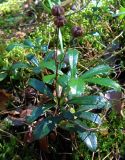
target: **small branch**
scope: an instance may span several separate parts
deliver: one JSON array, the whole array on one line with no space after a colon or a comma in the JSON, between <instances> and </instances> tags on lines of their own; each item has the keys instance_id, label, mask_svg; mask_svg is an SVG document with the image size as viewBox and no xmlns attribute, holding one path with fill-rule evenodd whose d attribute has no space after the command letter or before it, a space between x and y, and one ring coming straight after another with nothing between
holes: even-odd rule
<instances>
[{"instance_id":1,"label":"small branch","mask_svg":"<svg viewBox=\"0 0 125 160\"><path fill-rule=\"evenodd\" d=\"M105 156L102 160L105 160L106 159L111 155L112 151L110 153Z\"/></svg>"},{"instance_id":2,"label":"small branch","mask_svg":"<svg viewBox=\"0 0 125 160\"><path fill-rule=\"evenodd\" d=\"M118 52L114 51L111 56L104 60L106 61L117 55L121 54L124 50L125 52L125 47L123 48L119 51Z\"/></svg>"},{"instance_id":3,"label":"small branch","mask_svg":"<svg viewBox=\"0 0 125 160\"><path fill-rule=\"evenodd\" d=\"M9 136L10 137L14 137L17 141L18 142L23 146L24 145L23 142L19 141L15 136L8 132L1 129L0 128L0 132L1 132Z\"/></svg>"},{"instance_id":4,"label":"small branch","mask_svg":"<svg viewBox=\"0 0 125 160\"><path fill-rule=\"evenodd\" d=\"M115 37L112 41L112 43L117 40L117 39L123 35L124 31L123 30L120 34Z\"/></svg>"},{"instance_id":5,"label":"small branch","mask_svg":"<svg viewBox=\"0 0 125 160\"><path fill-rule=\"evenodd\" d=\"M67 16L65 17L70 16L74 14L78 13L84 9L90 4L91 0L90 0L87 2L86 3L82 8L81 6L80 10L78 10L70 14L66 15Z\"/></svg>"}]
</instances>

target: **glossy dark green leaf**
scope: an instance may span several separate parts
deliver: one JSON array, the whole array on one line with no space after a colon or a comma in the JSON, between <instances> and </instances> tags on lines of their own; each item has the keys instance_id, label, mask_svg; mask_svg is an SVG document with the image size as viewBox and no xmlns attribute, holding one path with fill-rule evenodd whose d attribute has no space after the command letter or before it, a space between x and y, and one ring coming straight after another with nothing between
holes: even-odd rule
<instances>
[{"instance_id":1,"label":"glossy dark green leaf","mask_svg":"<svg viewBox=\"0 0 125 160\"><path fill-rule=\"evenodd\" d=\"M13 43L15 44L11 44L7 46L6 50L9 52L15 48L16 47L22 47L22 45L21 44Z\"/></svg>"},{"instance_id":2,"label":"glossy dark green leaf","mask_svg":"<svg viewBox=\"0 0 125 160\"><path fill-rule=\"evenodd\" d=\"M43 77L43 82L45 83L52 84L56 76L57 75L53 74L51 75L47 75Z\"/></svg>"},{"instance_id":3,"label":"glossy dark green leaf","mask_svg":"<svg viewBox=\"0 0 125 160\"><path fill-rule=\"evenodd\" d=\"M55 61L53 60L49 60L51 61L42 61L40 62L40 66L42 69L46 68L52 70L54 72L56 72L56 68ZM58 70L59 75L60 74L63 74L61 70Z\"/></svg>"},{"instance_id":4,"label":"glossy dark green leaf","mask_svg":"<svg viewBox=\"0 0 125 160\"><path fill-rule=\"evenodd\" d=\"M60 75L58 79L58 83L63 87L66 87L68 83L69 77L68 79L68 75L64 74L65 75Z\"/></svg>"},{"instance_id":5,"label":"glossy dark green leaf","mask_svg":"<svg viewBox=\"0 0 125 160\"><path fill-rule=\"evenodd\" d=\"M97 138L95 133L91 132L78 132L79 137L82 139L82 140L87 146L90 150L94 152L95 150L96 152L97 146Z\"/></svg>"},{"instance_id":6,"label":"glossy dark green leaf","mask_svg":"<svg viewBox=\"0 0 125 160\"><path fill-rule=\"evenodd\" d=\"M84 93L85 85L85 84L81 78L71 78L68 84L69 88L69 94L72 95L80 96Z\"/></svg>"},{"instance_id":7,"label":"glossy dark green leaf","mask_svg":"<svg viewBox=\"0 0 125 160\"><path fill-rule=\"evenodd\" d=\"M90 78L99 74L106 74L110 72L111 71L111 67L110 67L107 65L100 65L98 66L93 68L84 73L81 77L83 79Z\"/></svg>"},{"instance_id":8,"label":"glossy dark green leaf","mask_svg":"<svg viewBox=\"0 0 125 160\"><path fill-rule=\"evenodd\" d=\"M35 127L34 133L33 131L34 137L36 139L40 139L44 137L50 133L56 126L59 122L61 120L57 117L52 117L44 119Z\"/></svg>"},{"instance_id":9,"label":"glossy dark green leaf","mask_svg":"<svg viewBox=\"0 0 125 160\"><path fill-rule=\"evenodd\" d=\"M31 48L34 48L34 46L31 40L29 39L25 39L24 44L25 45Z\"/></svg>"},{"instance_id":10,"label":"glossy dark green leaf","mask_svg":"<svg viewBox=\"0 0 125 160\"><path fill-rule=\"evenodd\" d=\"M50 61L52 58L53 60L54 54L55 51L51 50L53 51L49 51L48 54L47 52L44 58L44 61Z\"/></svg>"},{"instance_id":11,"label":"glossy dark green leaf","mask_svg":"<svg viewBox=\"0 0 125 160\"><path fill-rule=\"evenodd\" d=\"M34 64L34 65L38 67L39 66L39 62L35 55L33 54L28 54L26 57L28 60L29 61Z\"/></svg>"},{"instance_id":12,"label":"glossy dark green leaf","mask_svg":"<svg viewBox=\"0 0 125 160\"><path fill-rule=\"evenodd\" d=\"M14 64L13 63L12 69L22 69L20 68L24 69L29 67L30 66L26 63L18 62Z\"/></svg>"},{"instance_id":13,"label":"glossy dark green leaf","mask_svg":"<svg viewBox=\"0 0 125 160\"><path fill-rule=\"evenodd\" d=\"M80 118L84 119L89 120L95 123L100 124L102 123L101 120L100 116L97 114L95 114L91 112L77 112L76 115L79 119Z\"/></svg>"},{"instance_id":14,"label":"glossy dark green leaf","mask_svg":"<svg viewBox=\"0 0 125 160\"><path fill-rule=\"evenodd\" d=\"M7 76L7 73L3 72L4 73L0 73L0 82L4 80Z\"/></svg>"},{"instance_id":15,"label":"glossy dark green leaf","mask_svg":"<svg viewBox=\"0 0 125 160\"><path fill-rule=\"evenodd\" d=\"M39 66L35 66L34 68L33 66L33 72L36 74L40 74L42 70Z\"/></svg>"},{"instance_id":16,"label":"glossy dark green leaf","mask_svg":"<svg viewBox=\"0 0 125 160\"><path fill-rule=\"evenodd\" d=\"M66 120L73 120L74 119L74 115L69 111L61 111L63 112L62 115Z\"/></svg>"},{"instance_id":17,"label":"glossy dark green leaf","mask_svg":"<svg viewBox=\"0 0 125 160\"><path fill-rule=\"evenodd\" d=\"M68 122L60 125L61 127L62 128L70 132L76 132L76 128L74 124Z\"/></svg>"},{"instance_id":18,"label":"glossy dark green leaf","mask_svg":"<svg viewBox=\"0 0 125 160\"><path fill-rule=\"evenodd\" d=\"M48 45L43 45L41 46L41 50L44 54L45 53L48 51Z\"/></svg>"},{"instance_id":19,"label":"glossy dark green leaf","mask_svg":"<svg viewBox=\"0 0 125 160\"><path fill-rule=\"evenodd\" d=\"M88 78L90 79L85 79L85 82L93 83L96 84L107 87L111 88L117 91L120 91L121 89L120 85L116 82L109 78Z\"/></svg>"},{"instance_id":20,"label":"glossy dark green leaf","mask_svg":"<svg viewBox=\"0 0 125 160\"><path fill-rule=\"evenodd\" d=\"M26 119L28 123L32 123L33 122L47 111L53 107L54 107L54 104L46 104L35 108L32 112L31 115L26 118L28 119Z\"/></svg>"},{"instance_id":21,"label":"glossy dark green leaf","mask_svg":"<svg viewBox=\"0 0 125 160\"><path fill-rule=\"evenodd\" d=\"M95 96L87 96L75 97L68 101L69 104L73 104L84 105L97 105L99 102L100 104L100 102L102 99L102 97L100 96L93 95Z\"/></svg>"},{"instance_id":22,"label":"glossy dark green leaf","mask_svg":"<svg viewBox=\"0 0 125 160\"><path fill-rule=\"evenodd\" d=\"M69 57L69 63L71 71L71 76L74 77L76 76L77 70L78 56L78 51L75 49L69 49L67 53Z\"/></svg>"},{"instance_id":23,"label":"glossy dark green leaf","mask_svg":"<svg viewBox=\"0 0 125 160\"><path fill-rule=\"evenodd\" d=\"M47 86L48 85L46 85L41 81L34 78L31 78L28 83L29 85L33 87L33 88L37 90L41 93L46 95L50 97L53 97L53 95L51 91Z\"/></svg>"},{"instance_id":24,"label":"glossy dark green leaf","mask_svg":"<svg viewBox=\"0 0 125 160\"><path fill-rule=\"evenodd\" d=\"M125 16L125 12L120 12L116 14L113 14L113 17L117 17L120 16L124 17Z\"/></svg>"}]
</instances>

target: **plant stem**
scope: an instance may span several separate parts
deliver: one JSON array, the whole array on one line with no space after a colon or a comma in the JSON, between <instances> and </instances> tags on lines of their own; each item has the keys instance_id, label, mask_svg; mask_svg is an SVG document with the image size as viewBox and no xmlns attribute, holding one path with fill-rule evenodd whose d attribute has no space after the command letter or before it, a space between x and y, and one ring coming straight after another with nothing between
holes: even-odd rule
<instances>
[{"instance_id":1,"label":"plant stem","mask_svg":"<svg viewBox=\"0 0 125 160\"><path fill-rule=\"evenodd\" d=\"M57 85L58 77L58 71L59 67L58 56L58 38L59 28L57 28L56 31L57 41L56 39L56 44L55 57L56 73L55 84L56 93L57 103L57 109L59 106L60 99L58 95L59 95L58 92L58 83Z\"/></svg>"}]
</instances>

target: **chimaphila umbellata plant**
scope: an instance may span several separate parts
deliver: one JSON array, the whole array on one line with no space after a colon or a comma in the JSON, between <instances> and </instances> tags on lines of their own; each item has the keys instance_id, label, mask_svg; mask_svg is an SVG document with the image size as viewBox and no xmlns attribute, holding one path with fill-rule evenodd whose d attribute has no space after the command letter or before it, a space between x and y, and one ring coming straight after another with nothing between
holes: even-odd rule
<instances>
[{"instance_id":1,"label":"chimaphila umbellata plant","mask_svg":"<svg viewBox=\"0 0 125 160\"><path fill-rule=\"evenodd\" d=\"M120 85L108 77L109 74L112 70L110 66L106 65L100 65L90 69L84 73L79 73L77 67L79 51L74 47L66 49L63 48L63 43L61 31L61 27L65 26L66 20L64 14L64 9L60 6L57 5L52 7L52 14L54 17L54 23L56 27L56 36L55 47L53 52L48 50L44 55L42 60L38 61L35 56L31 55L27 57L33 65L33 70L36 73L41 75L38 79L34 78L30 78L27 85L31 86L42 94L48 97L50 99L40 106L35 108L30 116L27 117L27 122L33 124L37 122L33 128L33 133L34 139L40 139L48 135L51 131L55 130L59 127L69 131L70 132L75 132L89 148L90 150L95 151L97 148L97 142L96 131L98 131L101 124L102 123L101 118L98 114L92 112L93 109L101 109L105 108L110 107L110 103L108 101L104 96L96 95L91 95L86 92L88 84L95 84L100 85L104 87L108 87L118 91L121 90ZM83 30L80 26L76 26L72 28L72 35L74 40L83 35ZM93 128L89 127L88 120L95 124ZM20 65L15 64L16 67Z\"/></svg>"}]
</instances>

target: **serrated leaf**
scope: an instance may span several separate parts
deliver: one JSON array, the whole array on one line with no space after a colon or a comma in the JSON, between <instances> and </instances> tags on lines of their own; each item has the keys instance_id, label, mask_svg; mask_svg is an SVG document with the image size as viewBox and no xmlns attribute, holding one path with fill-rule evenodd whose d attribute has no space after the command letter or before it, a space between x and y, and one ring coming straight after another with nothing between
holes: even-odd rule
<instances>
[{"instance_id":1,"label":"serrated leaf","mask_svg":"<svg viewBox=\"0 0 125 160\"><path fill-rule=\"evenodd\" d=\"M56 73L56 68L55 61L53 60L49 60L51 61L43 61L40 63L40 67L43 69L46 68L51 70ZM61 70L58 70L59 75L60 74L63 74Z\"/></svg>"},{"instance_id":2,"label":"serrated leaf","mask_svg":"<svg viewBox=\"0 0 125 160\"><path fill-rule=\"evenodd\" d=\"M47 75L43 77L43 82L45 83L52 84L56 76L57 75L53 74L51 75Z\"/></svg>"},{"instance_id":3,"label":"serrated leaf","mask_svg":"<svg viewBox=\"0 0 125 160\"><path fill-rule=\"evenodd\" d=\"M85 82L93 83L96 84L107 87L112 88L117 91L120 91L121 89L120 85L116 82L109 78L92 78L90 79L85 79Z\"/></svg>"},{"instance_id":4,"label":"serrated leaf","mask_svg":"<svg viewBox=\"0 0 125 160\"><path fill-rule=\"evenodd\" d=\"M87 146L90 150L94 152L95 150L96 152L97 146L97 138L95 133L91 132L79 132L78 130L78 134L79 136L82 140Z\"/></svg>"},{"instance_id":5,"label":"serrated leaf","mask_svg":"<svg viewBox=\"0 0 125 160\"><path fill-rule=\"evenodd\" d=\"M107 65L100 65L98 66L93 68L84 73L81 77L83 79L85 79L90 78L99 74L106 74L110 72L111 71L111 67L110 67Z\"/></svg>"},{"instance_id":6,"label":"serrated leaf","mask_svg":"<svg viewBox=\"0 0 125 160\"><path fill-rule=\"evenodd\" d=\"M45 61L50 61L54 56L55 51L54 53L54 51L50 51L45 55L44 60Z\"/></svg>"},{"instance_id":7,"label":"serrated leaf","mask_svg":"<svg viewBox=\"0 0 125 160\"><path fill-rule=\"evenodd\" d=\"M110 103L105 97L101 96L100 97L98 100L94 100L96 101L96 104L91 103L93 104L84 105L80 105L78 109L78 111L89 111L95 109L107 109L111 108L111 104Z\"/></svg>"},{"instance_id":8,"label":"serrated leaf","mask_svg":"<svg viewBox=\"0 0 125 160\"><path fill-rule=\"evenodd\" d=\"M40 106L38 107L33 110L30 116L28 116L26 120L27 120L28 123L32 123L33 122L42 115L48 110L53 107L54 107L54 104L46 104L42 106Z\"/></svg>"},{"instance_id":9,"label":"serrated leaf","mask_svg":"<svg viewBox=\"0 0 125 160\"><path fill-rule=\"evenodd\" d=\"M122 16L124 17L125 16L125 12L120 12L116 14L113 14L113 17Z\"/></svg>"},{"instance_id":10,"label":"serrated leaf","mask_svg":"<svg viewBox=\"0 0 125 160\"><path fill-rule=\"evenodd\" d=\"M9 52L15 48L16 47L22 47L22 45L15 43L16 44L11 44L7 46L6 50Z\"/></svg>"},{"instance_id":11,"label":"serrated leaf","mask_svg":"<svg viewBox=\"0 0 125 160\"><path fill-rule=\"evenodd\" d=\"M64 74L65 75L60 75L58 79L58 83L63 87L66 87L68 83L69 77L68 79L68 75Z\"/></svg>"},{"instance_id":12,"label":"serrated leaf","mask_svg":"<svg viewBox=\"0 0 125 160\"><path fill-rule=\"evenodd\" d=\"M43 45L41 46L41 50L44 54L45 53L48 51L48 45Z\"/></svg>"},{"instance_id":13,"label":"serrated leaf","mask_svg":"<svg viewBox=\"0 0 125 160\"><path fill-rule=\"evenodd\" d=\"M28 60L29 61L34 64L34 65L38 67L39 66L39 62L35 55L33 54L28 54L26 57Z\"/></svg>"},{"instance_id":14,"label":"serrated leaf","mask_svg":"<svg viewBox=\"0 0 125 160\"><path fill-rule=\"evenodd\" d=\"M68 101L69 104L73 104L82 105L97 105L99 102L100 104L100 102L102 98L103 97L99 96L93 95L95 96L87 96L75 97Z\"/></svg>"},{"instance_id":15,"label":"serrated leaf","mask_svg":"<svg viewBox=\"0 0 125 160\"><path fill-rule=\"evenodd\" d=\"M1 73L0 74L0 82L4 80L7 76L7 73L3 73L5 72Z\"/></svg>"},{"instance_id":16,"label":"serrated leaf","mask_svg":"<svg viewBox=\"0 0 125 160\"><path fill-rule=\"evenodd\" d=\"M31 78L28 83L29 85L33 87L33 88L37 90L41 93L46 95L50 97L53 97L53 95L51 91L47 86L48 85L46 85L41 81L38 80L34 78Z\"/></svg>"},{"instance_id":17,"label":"serrated leaf","mask_svg":"<svg viewBox=\"0 0 125 160\"><path fill-rule=\"evenodd\" d=\"M36 126L34 131L33 132L35 139L40 139L44 137L50 133L56 126L59 122L60 120L60 118L56 117L50 117L48 118L47 118L43 120Z\"/></svg>"},{"instance_id":18,"label":"serrated leaf","mask_svg":"<svg viewBox=\"0 0 125 160\"><path fill-rule=\"evenodd\" d=\"M84 93L85 85L82 79L80 78L71 78L68 84L69 88L69 94L73 95L80 96Z\"/></svg>"},{"instance_id":19,"label":"serrated leaf","mask_svg":"<svg viewBox=\"0 0 125 160\"><path fill-rule=\"evenodd\" d=\"M36 74L40 74L42 70L38 65L38 67L36 66L34 67L33 68L33 72Z\"/></svg>"},{"instance_id":20,"label":"serrated leaf","mask_svg":"<svg viewBox=\"0 0 125 160\"><path fill-rule=\"evenodd\" d=\"M69 111L63 111L62 116L67 120L73 120L74 119L74 115Z\"/></svg>"},{"instance_id":21,"label":"serrated leaf","mask_svg":"<svg viewBox=\"0 0 125 160\"><path fill-rule=\"evenodd\" d=\"M34 48L34 46L31 40L29 39L25 39L24 44L25 45L31 48Z\"/></svg>"},{"instance_id":22,"label":"serrated leaf","mask_svg":"<svg viewBox=\"0 0 125 160\"><path fill-rule=\"evenodd\" d=\"M71 76L74 77L76 76L77 70L78 56L78 51L75 49L69 49L67 53L69 57L69 63L71 72Z\"/></svg>"},{"instance_id":23,"label":"serrated leaf","mask_svg":"<svg viewBox=\"0 0 125 160\"><path fill-rule=\"evenodd\" d=\"M77 112L76 115L79 119L80 118L84 119L89 120L97 124L101 124L102 123L101 120L100 116L97 114L95 114L91 112Z\"/></svg>"},{"instance_id":24,"label":"serrated leaf","mask_svg":"<svg viewBox=\"0 0 125 160\"><path fill-rule=\"evenodd\" d=\"M18 62L12 65L12 69L22 69L20 68L24 69L29 67L30 66L26 63Z\"/></svg>"}]
</instances>

